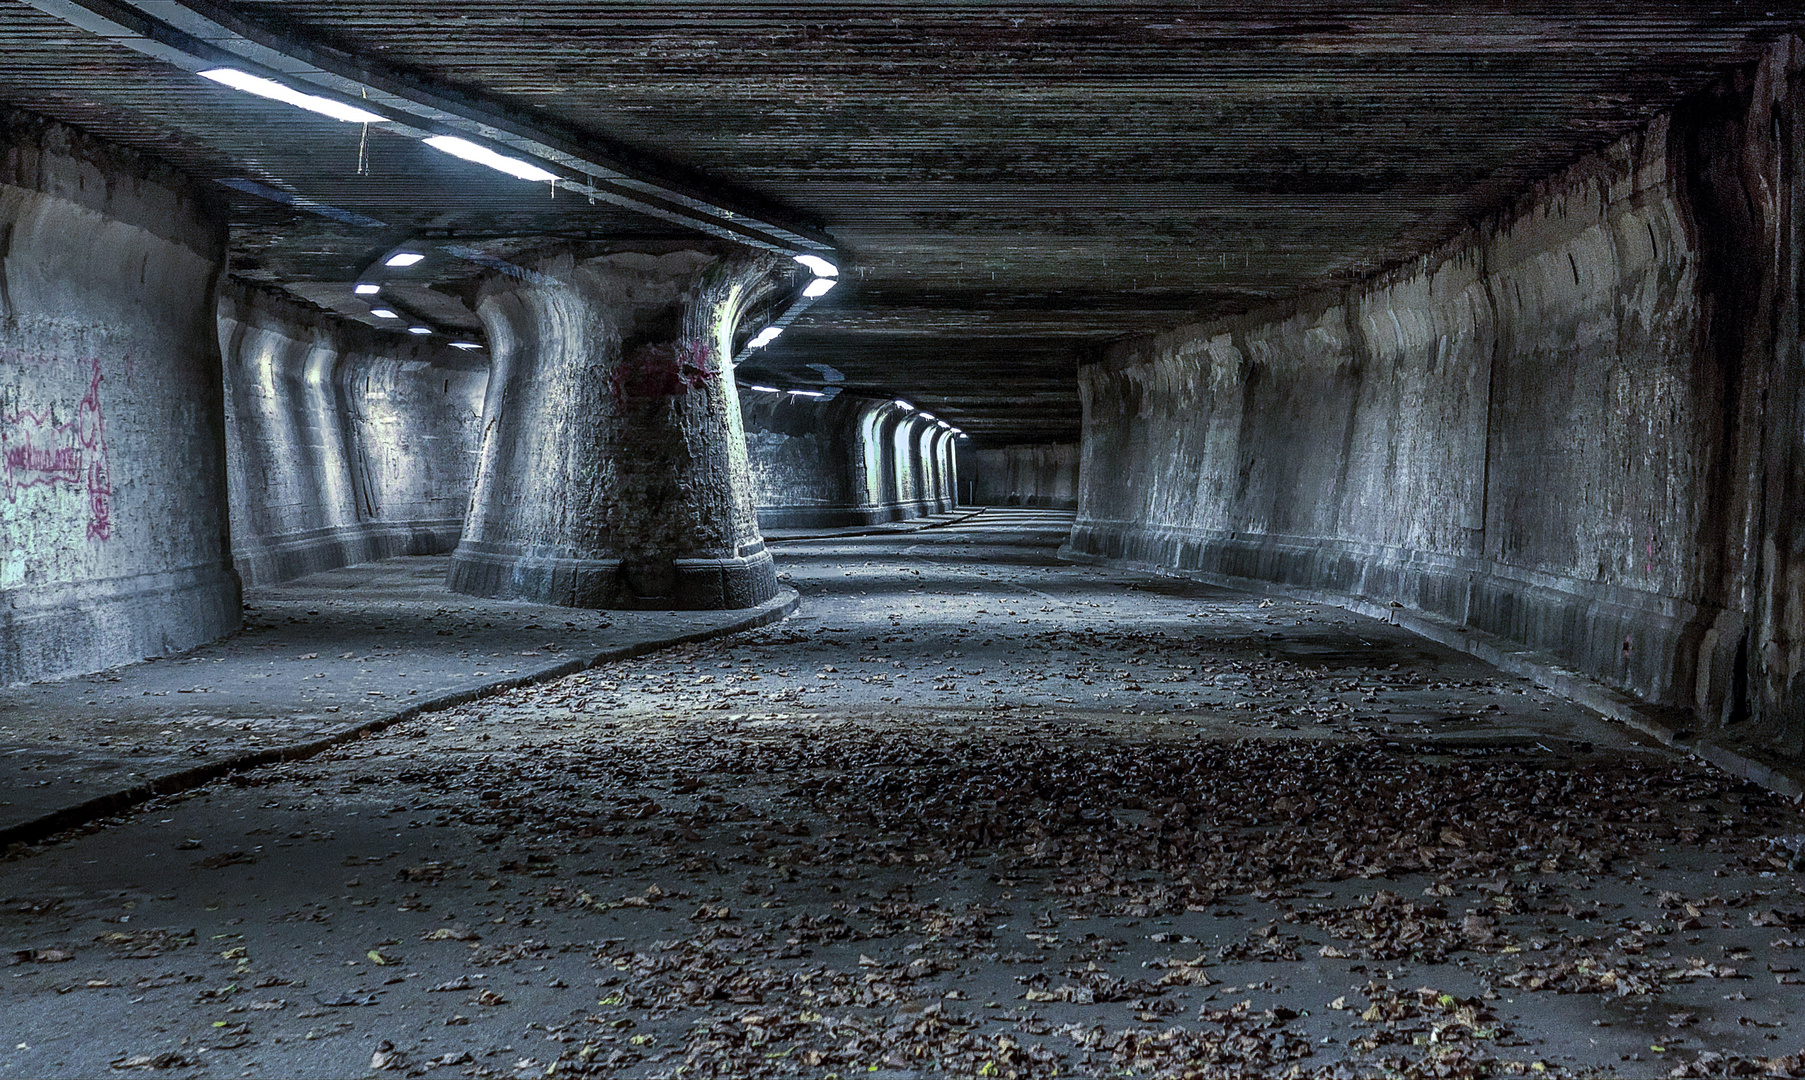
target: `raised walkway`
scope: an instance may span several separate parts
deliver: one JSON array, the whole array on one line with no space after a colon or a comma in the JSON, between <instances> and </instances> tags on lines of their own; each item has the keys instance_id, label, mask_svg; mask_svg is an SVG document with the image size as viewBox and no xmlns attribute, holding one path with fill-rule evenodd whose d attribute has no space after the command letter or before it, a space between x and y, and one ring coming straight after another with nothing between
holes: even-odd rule
<instances>
[{"instance_id":1,"label":"raised walkway","mask_svg":"<svg viewBox=\"0 0 1805 1080\"><path fill-rule=\"evenodd\" d=\"M486 600L453 593L444 586L447 556L396 557L246 591L244 629L228 638L186 653L69 679L0 689L0 845L30 841L158 794L189 788L230 771L307 755L411 716L502 689L567 674L595 664L768 624L795 610L797 596L789 587L761 607L735 611L605 612Z\"/></svg>"}]
</instances>

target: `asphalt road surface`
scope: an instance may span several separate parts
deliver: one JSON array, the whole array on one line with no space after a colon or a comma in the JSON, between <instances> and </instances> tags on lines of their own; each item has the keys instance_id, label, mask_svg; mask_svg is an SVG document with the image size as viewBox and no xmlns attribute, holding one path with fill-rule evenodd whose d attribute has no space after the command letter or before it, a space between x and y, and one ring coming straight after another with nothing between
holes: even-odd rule
<instances>
[{"instance_id":1,"label":"asphalt road surface","mask_svg":"<svg viewBox=\"0 0 1805 1080\"><path fill-rule=\"evenodd\" d=\"M1805 829L1798 806L1662 749L1475 660L1335 609L1058 561L1070 515L1018 510L931 532L784 544L779 562L803 597L802 613L774 626L623 662L422 716L315 758L238 775L8 855L1 867L0 1076L1176 1077L1805 1074L1805 904L1793 853Z\"/></svg>"}]
</instances>

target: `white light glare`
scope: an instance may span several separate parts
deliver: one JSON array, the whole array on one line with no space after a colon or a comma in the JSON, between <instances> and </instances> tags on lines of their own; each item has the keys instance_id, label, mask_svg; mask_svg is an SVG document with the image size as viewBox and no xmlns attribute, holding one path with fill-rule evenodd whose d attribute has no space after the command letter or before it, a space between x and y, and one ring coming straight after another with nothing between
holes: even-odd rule
<instances>
[{"instance_id":1,"label":"white light glare","mask_svg":"<svg viewBox=\"0 0 1805 1080\"><path fill-rule=\"evenodd\" d=\"M919 413L921 418L929 420L935 420L936 418L934 414L924 411Z\"/></svg>"},{"instance_id":2,"label":"white light glare","mask_svg":"<svg viewBox=\"0 0 1805 1080\"><path fill-rule=\"evenodd\" d=\"M817 277L826 278L833 278L838 276L839 270L834 264L825 259L813 254L800 254L793 257L794 261L815 273Z\"/></svg>"},{"instance_id":3,"label":"white light glare","mask_svg":"<svg viewBox=\"0 0 1805 1080\"><path fill-rule=\"evenodd\" d=\"M379 293L381 288L380 284L366 283L360 283L355 285L354 290L355 295L366 296L375 295Z\"/></svg>"},{"instance_id":4,"label":"white light glare","mask_svg":"<svg viewBox=\"0 0 1805 1080\"><path fill-rule=\"evenodd\" d=\"M478 343L466 342L453 342L450 347L464 351L474 350L479 350L483 347Z\"/></svg>"},{"instance_id":5,"label":"white light glare","mask_svg":"<svg viewBox=\"0 0 1805 1080\"><path fill-rule=\"evenodd\" d=\"M384 308L376 308L371 310L371 314L375 317L383 319L397 319L401 317L394 311Z\"/></svg>"},{"instance_id":6,"label":"white light glare","mask_svg":"<svg viewBox=\"0 0 1805 1080\"><path fill-rule=\"evenodd\" d=\"M804 390L789 390L788 393L793 396L797 396L815 398L822 398L826 396L823 392Z\"/></svg>"},{"instance_id":7,"label":"white light glare","mask_svg":"<svg viewBox=\"0 0 1805 1080\"><path fill-rule=\"evenodd\" d=\"M435 136L423 140L425 144L447 154L529 181L548 182L558 179L557 175L525 161L503 155L467 140L450 136Z\"/></svg>"},{"instance_id":8,"label":"white light glare","mask_svg":"<svg viewBox=\"0 0 1805 1080\"><path fill-rule=\"evenodd\" d=\"M823 277L818 277L803 291L803 296L810 299L817 298L826 294L838 283L832 279Z\"/></svg>"},{"instance_id":9,"label":"white light glare","mask_svg":"<svg viewBox=\"0 0 1805 1080\"><path fill-rule=\"evenodd\" d=\"M754 391L768 393L779 393L778 388L760 385L749 385L748 389Z\"/></svg>"},{"instance_id":10,"label":"white light glare","mask_svg":"<svg viewBox=\"0 0 1805 1080\"><path fill-rule=\"evenodd\" d=\"M411 267L424 260L425 254L413 252L401 252L391 256L385 261L385 265L391 267Z\"/></svg>"},{"instance_id":11,"label":"white light glare","mask_svg":"<svg viewBox=\"0 0 1805 1080\"><path fill-rule=\"evenodd\" d=\"M219 68L198 72L202 77L242 91L282 102L341 121L363 123L379 123L387 121L385 117L329 98L307 94L281 83L249 74L233 68Z\"/></svg>"},{"instance_id":12,"label":"white light glare","mask_svg":"<svg viewBox=\"0 0 1805 1080\"><path fill-rule=\"evenodd\" d=\"M748 347L755 348L763 347L780 336L783 331L781 327L771 326L764 329L748 343Z\"/></svg>"},{"instance_id":13,"label":"white light glare","mask_svg":"<svg viewBox=\"0 0 1805 1080\"><path fill-rule=\"evenodd\" d=\"M949 431L954 430L952 426L943 420L938 420L937 423L940 427Z\"/></svg>"},{"instance_id":14,"label":"white light glare","mask_svg":"<svg viewBox=\"0 0 1805 1080\"><path fill-rule=\"evenodd\" d=\"M410 334L421 335L428 335L433 332L429 327L422 326L409 327L408 331Z\"/></svg>"},{"instance_id":15,"label":"white light glare","mask_svg":"<svg viewBox=\"0 0 1805 1080\"><path fill-rule=\"evenodd\" d=\"M915 407L907 401L900 399L896 399L893 404L907 411L913 412Z\"/></svg>"}]
</instances>

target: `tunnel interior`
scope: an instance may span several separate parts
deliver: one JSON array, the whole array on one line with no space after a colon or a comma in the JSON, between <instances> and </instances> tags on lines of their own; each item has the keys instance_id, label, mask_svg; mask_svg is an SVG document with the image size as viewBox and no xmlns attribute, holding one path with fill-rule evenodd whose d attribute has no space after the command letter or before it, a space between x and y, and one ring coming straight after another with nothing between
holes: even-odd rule
<instances>
[{"instance_id":1,"label":"tunnel interior","mask_svg":"<svg viewBox=\"0 0 1805 1080\"><path fill-rule=\"evenodd\" d=\"M1805 830L1805 377L1801 377L1805 19L1790 8L1643 0L1583 12L1556 5L807 4L308 0L0 0L0 837L7 1075L1150 1076L1805 1075L1797 1021Z\"/></svg>"}]
</instances>

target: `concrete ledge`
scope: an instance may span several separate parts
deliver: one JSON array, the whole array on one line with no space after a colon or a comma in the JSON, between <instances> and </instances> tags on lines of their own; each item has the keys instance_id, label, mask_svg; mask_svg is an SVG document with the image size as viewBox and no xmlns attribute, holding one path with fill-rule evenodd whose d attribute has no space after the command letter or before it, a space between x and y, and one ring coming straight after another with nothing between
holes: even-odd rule
<instances>
[{"instance_id":1,"label":"concrete ledge","mask_svg":"<svg viewBox=\"0 0 1805 1080\"><path fill-rule=\"evenodd\" d=\"M840 505L823 504L815 505L762 506L756 509L761 529L839 528L869 526L909 519L911 512L900 505Z\"/></svg>"},{"instance_id":2,"label":"concrete ledge","mask_svg":"<svg viewBox=\"0 0 1805 1080\"><path fill-rule=\"evenodd\" d=\"M28 843L116 812L153 797L189 789L230 774L270 764L303 759L422 714L443 710L489 695L574 674L604 663L637 657L671 647L712 639L777 622L797 610L800 598L794 589L783 588L760 605L720 616L718 622L703 628L646 637L617 646L588 651L521 672L429 696L390 711L377 711L313 737L224 755L187 768L172 768L133 784L116 787L20 820L0 824L0 846ZM254 657L254 664L267 664L266 653ZM85 695L89 691L71 686L73 693Z\"/></svg>"},{"instance_id":3,"label":"concrete ledge","mask_svg":"<svg viewBox=\"0 0 1805 1080\"><path fill-rule=\"evenodd\" d=\"M572 607L613 610L729 610L753 607L770 599L778 589L775 567L768 551L728 557L674 559L662 564L634 566L618 558L585 559L522 550L512 545L463 541L454 553L446 585L454 591L473 596Z\"/></svg>"},{"instance_id":4,"label":"concrete ledge","mask_svg":"<svg viewBox=\"0 0 1805 1080\"><path fill-rule=\"evenodd\" d=\"M1362 543L1332 536L1233 533L1080 518L1066 547L1094 556L1306 590L1391 604L1541 650L1563 665L1607 685L1620 686L1645 701L1688 708L1735 677L1729 669L1741 628L1733 614L1671 596L1505 564L1478 556Z\"/></svg>"},{"instance_id":5,"label":"concrete ledge","mask_svg":"<svg viewBox=\"0 0 1805 1080\"><path fill-rule=\"evenodd\" d=\"M980 507L967 511L949 511L947 515L934 515L930 520L914 519L887 525L814 531L784 530L767 533L767 543L777 543L865 536L906 534L930 529L946 527L964 522L985 513L988 507Z\"/></svg>"},{"instance_id":6,"label":"concrete ledge","mask_svg":"<svg viewBox=\"0 0 1805 1080\"><path fill-rule=\"evenodd\" d=\"M1805 794L1805 766L1780 759L1759 749L1740 745L1714 733L1700 734L1690 711L1650 704L1571 669L1546 654L1500 636L1387 602L1330 591L1293 586L1259 579L1201 570L1185 570L1134 559L1107 558L1076 550L1068 543L1059 550L1060 557L1072 562L1134 570L1340 608L1391 623L1420 636L1482 660L1510 674L1517 675L1675 749L1685 751L1729 773L1792 798Z\"/></svg>"},{"instance_id":7,"label":"concrete ledge","mask_svg":"<svg viewBox=\"0 0 1805 1080\"><path fill-rule=\"evenodd\" d=\"M463 525L461 518L435 520L363 523L260 538L234 547L233 555L236 568L247 586L278 583L341 567L398 556L448 553L457 546Z\"/></svg>"},{"instance_id":8,"label":"concrete ledge","mask_svg":"<svg viewBox=\"0 0 1805 1080\"><path fill-rule=\"evenodd\" d=\"M203 566L74 584L0 592L0 686L90 672L147 657L182 651L229 634L239 626L240 583L229 567Z\"/></svg>"}]
</instances>

